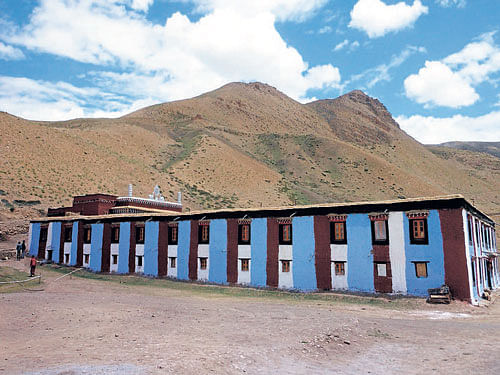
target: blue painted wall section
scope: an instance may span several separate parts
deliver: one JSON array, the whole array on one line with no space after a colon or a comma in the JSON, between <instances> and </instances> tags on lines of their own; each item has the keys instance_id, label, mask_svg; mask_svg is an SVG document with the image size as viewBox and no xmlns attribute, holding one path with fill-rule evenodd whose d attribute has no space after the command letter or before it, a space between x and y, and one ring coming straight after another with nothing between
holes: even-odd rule
<instances>
[{"instance_id":1,"label":"blue painted wall section","mask_svg":"<svg viewBox=\"0 0 500 375\"><path fill-rule=\"evenodd\" d=\"M312 216L306 217L297 217L293 218L292 225L293 253L293 266L292 270L293 274L293 282L294 288L303 291L309 291L317 289L315 266L315 250L314 227L314 220Z\"/></svg>"},{"instance_id":2,"label":"blue painted wall section","mask_svg":"<svg viewBox=\"0 0 500 375\"><path fill-rule=\"evenodd\" d=\"M52 257L51 261L58 263L59 261L59 252L60 246L62 222L53 222L52 225L52 238L51 243Z\"/></svg>"},{"instance_id":3,"label":"blue painted wall section","mask_svg":"<svg viewBox=\"0 0 500 375\"><path fill-rule=\"evenodd\" d=\"M226 219L210 220L210 231L209 262L209 281L214 283L225 284L227 283L227 223Z\"/></svg>"},{"instance_id":4,"label":"blue painted wall section","mask_svg":"<svg viewBox=\"0 0 500 375\"><path fill-rule=\"evenodd\" d=\"M177 278L183 280L189 280L188 274L189 254L190 246L190 242L191 222L188 220L179 222L178 229L178 237L177 260Z\"/></svg>"},{"instance_id":5,"label":"blue painted wall section","mask_svg":"<svg viewBox=\"0 0 500 375\"><path fill-rule=\"evenodd\" d=\"M129 263L130 240L130 226L131 228L130 222L121 222L120 225L119 248L118 265L118 273L129 273L129 268L128 261Z\"/></svg>"},{"instance_id":6,"label":"blue painted wall section","mask_svg":"<svg viewBox=\"0 0 500 375\"><path fill-rule=\"evenodd\" d=\"M359 291L370 292L374 292L373 261L371 233L371 226L369 217L365 214L350 214L347 218L346 224L347 232L347 236L349 249L347 257L348 271L348 283L349 289Z\"/></svg>"},{"instance_id":7,"label":"blue painted wall section","mask_svg":"<svg viewBox=\"0 0 500 375\"><path fill-rule=\"evenodd\" d=\"M72 231L72 239L70 255L70 265L76 265L77 261L77 257L78 237L78 223L76 220L73 224Z\"/></svg>"},{"instance_id":8,"label":"blue painted wall section","mask_svg":"<svg viewBox=\"0 0 500 375\"><path fill-rule=\"evenodd\" d=\"M32 223L32 233L30 246L30 250L29 254L32 255L37 256L38 252L39 241L40 235L40 223Z\"/></svg>"},{"instance_id":9,"label":"blue painted wall section","mask_svg":"<svg viewBox=\"0 0 500 375\"><path fill-rule=\"evenodd\" d=\"M259 287L265 287L267 279L266 269L267 259L267 218L260 218L256 219L253 219L251 223L251 285Z\"/></svg>"},{"instance_id":10,"label":"blue painted wall section","mask_svg":"<svg viewBox=\"0 0 500 375\"><path fill-rule=\"evenodd\" d=\"M429 241L428 245L424 245L410 244L409 221L406 215L404 215L404 231L406 255L406 272L407 290L408 294L426 296L428 293L427 289L432 288L437 288L444 284L444 260L443 243L438 210L431 210L427 219L428 233L428 237ZM427 268L428 278L417 278L414 261L422 261L427 262Z\"/></svg>"},{"instance_id":11,"label":"blue painted wall section","mask_svg":"<svg viewBox=\"0 0 500 375\"><path fill-rule=\"evenodd\" d=\"M91 224L91 239L90 260L89 267L92 271L97 272L101 272L102 252L103 236L103 232L104 224Z\"/></svg>"},{"instance_id":12,"label":"blue painted wall section","mask_svg":"<svg viewBox=\"0 0 500 375\"><path fill-rule=\"evenodd\" d=\"M158 274L158 248L159 226L159 221L150 221L145 223L145 232L144 255L144 275L157 276Z\"/></svg>"}]
</instances>

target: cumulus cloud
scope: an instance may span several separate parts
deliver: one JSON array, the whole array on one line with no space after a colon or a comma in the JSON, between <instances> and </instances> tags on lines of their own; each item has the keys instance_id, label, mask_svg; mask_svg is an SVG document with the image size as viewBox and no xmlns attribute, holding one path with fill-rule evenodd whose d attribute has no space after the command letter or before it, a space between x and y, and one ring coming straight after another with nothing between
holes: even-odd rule
<instances>
[{"instance_id":1,"label":"cumulus cloud","mask_svg":"<svg viewBox=\"0 0 500 375\"><path fill-rule=\"evenodd\" d=\"M408 76L404 82L405 91L407 97L427 106L435 105L456 108L471 105L478 101L480 97L474 87L488 81L492 75L500 72L500 49L493 40L494 33L488 33L480 36L477 41L468 44L462 50L447 57L440 61L426 61L424 67L420 69L418 73Z\"/></svg>"},{"instance_id":2,"label":"cumulus cloud","mask_svg":"<svg viewBox=\"0 0 500 375\"><path fill-rule=\"evenodd\" d=\"M25 57L23 53L20 49L12 47L12 46L4 44L5 43L0 42L0 59L5 60L17 60L24 59Z\"/></svg>"},{"instance_id":3,"label":"cumulus cloud","mask_svg":"<svg viewBox=\"0 0 500 375\"><path fill-rule=\"evenodd\" d=\"M322 66L309 66L296 49L286 43L275 28L275 23L280 20L300 21L311 15L324 4L326 0L257 0L253 1L233 0L192 0L197 10L204 14L196 21L191 21L187 16L177 12L169 16L163 25L154 24L146 19L144 12L153 1L107 0L42 0L32 14L28 25L0 36L11 43L19 45L34 51L47 53L94 65L104 71L92 77L97 80L126 89L134 86L135 93L127 91L125 95L135 95L136 99L145 100L150 97L151 85L157 84L155 97L159 101L175 100L193 96L216 88L230 81L263 81L275 86L293 98L300 100L305 98L309 89L321 87L338 87L340 80L339 70L330 64ZM124 84L122 77L144 77L147 85Z\"/></svg>"},{"instance_id":4,"label":"cumulus cloud","mask_svg":"<svg viewBox=\"0 0 500 375\"><path fill-rule=\"evenodd\" d=\"M333 51L339 51L345 48L348 48L349 51L353 51L360 46L359 41L353 41L352 43L347 39L345 39L345 40L339 43L334 47Z\"/></svg>"},{"instance_id":5,"label":"cumulus cloud","mask_svg":"<svg viewBox=\"0 0 500 375\"><path fill-rule=\"evenodd\" d=\"M465 7L466 3L466 0L436 0L436 3L441 6L444 7L448 7L455 6L461 8Z\"/></svg>"},{"instance_id":6,"label":"cumulus cloud","mask_svg":"<svg viewBox=\"0 0 500 375\"><path fill-rule=\"evenodd\" d=\"M347 39L345 39L345 40L339 43L334 47L334 51L338 51L341 50L349 44L349 40Z\"/></svg>"},{"instance_id":7,"label":"cumulus cloud","mask_svg":"<svg viewBox=\"0 0 500 375\"><path fill-rule=\"evenodd\" d=\"M380 37L390 32L396 32L412 26L421 15L428 13L428 7L422 5L421 0L414 0L413 5L408 5L403 1L393 5L388 5L380 0L359 0L354 6L350 13L351 20L348 26L366 32L370 38Z\"/></svg>"},{"instance_id":8,"label":"cumulus cloud","mask_svg":"<svg viewBox=\"0 0 500 375\"><path fill-rule=\"evenodd\" d=\"M426 144L436 144L451 141L500 141L500 112L495 111L478 117L471 117L459 115L446 118L429 117L417 115L408 117L404 116L396 117L396 120L405 131L420 142Z\"/></svg>"},{"instance_id":9,"label":"cumulus cloud","mask_svg":"<svg viewBox=\"0 0 500 375\"><path fill-rule=\"evenodd\" d=\"M432 103L436 105L457 108L473 104L480 98L474 88L459 74L454 72L446 65L438 61L426 61L425 66L419 70L418 74L411 75L405 79L404 84L407 97L421 104L425 104Z\"/></svg>"}]
</instances>

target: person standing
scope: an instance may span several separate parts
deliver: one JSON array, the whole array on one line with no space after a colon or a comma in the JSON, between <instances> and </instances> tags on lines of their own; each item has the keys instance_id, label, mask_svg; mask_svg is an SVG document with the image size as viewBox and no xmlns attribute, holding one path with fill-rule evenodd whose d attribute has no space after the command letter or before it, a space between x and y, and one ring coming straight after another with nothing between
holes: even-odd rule
<instances>
[{"instance_id":1,"label":"person standing","mask_svg":"<svg viewBox=\"0 0 500 375\"><path fill-rule=\"evenodd\" d=\"M35 276L36 262L35 256L33 254L30 261L30 277L31 277Z\"/></svg>"},{"instance_id":2,"label":"person standing","mask_svg":"<svg viewBox=\"0 0 500 375\"><path fill-rule=\"evenodd\" d=\"M20 241L18 241L16 248L16 253L17 259L18 261L22 258L21 257L22 246Z\"/></svg>"},{"instance_id":3,"label":"person standing","mask_svg":"<svg viewBox=\"0 0 500 375\"><path fill-rule=\"evenodd\" d=\"M22 249L21 258L24 259L26 250L26 246L25 241L24 239L22 242Z\"/></svg>"}]
</instances>

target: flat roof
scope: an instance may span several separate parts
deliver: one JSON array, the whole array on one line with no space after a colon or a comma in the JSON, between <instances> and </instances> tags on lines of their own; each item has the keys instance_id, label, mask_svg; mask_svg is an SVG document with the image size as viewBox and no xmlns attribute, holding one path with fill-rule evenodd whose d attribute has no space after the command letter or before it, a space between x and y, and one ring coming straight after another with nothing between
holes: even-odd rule
<instances>
[{"instance_id":1,"label":"flat roof","mask_svg":"<svg viewBox=\"0 0 500 375\"><path fill-rule=\"evenodd\" d=\"M195 219L193 220L228 218L250 218L305 216L317 215L362 213L381 212L385 210L398 211L404 211L424 209L465 208L493 226L494 221L471 204L460 194L439 196L410 198L390 200L316 204L309 205L241 208L233 208L210 210L203 210L184 212L170 212L166 211L157 213L136 213L78 216L46 217L31 220L31 222L67 221L83 220L89 222L104 221L112 221L117 222L132 219L142 221L152 218L167 220L182 220Z\"/></svg>"}]
</instances>

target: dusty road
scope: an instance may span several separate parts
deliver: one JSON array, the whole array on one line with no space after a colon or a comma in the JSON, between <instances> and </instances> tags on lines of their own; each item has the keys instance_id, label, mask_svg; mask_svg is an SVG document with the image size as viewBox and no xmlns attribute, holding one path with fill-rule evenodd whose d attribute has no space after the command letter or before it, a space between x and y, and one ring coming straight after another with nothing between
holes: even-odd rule
<instances>
[{"instance_id":1,"label":"dusty road","mask_svg":"<svg viewBox=\"0 0 500 375\"><path fill-rule=\"evenodd\" d=\"M67 277L54 281L63 274L45 268L39 267L45 281L38 292L23 290L13 293L0 293L0 375L36 374L43 375L122 374L266 374L500 374L500 299L488 307L474 308L457 301L448 306L431 306L419 299L403 299L387 302L372 303L370 299L343 301L335 299L297 298L293 295L281 296L271 293L260 294L244 289L230 288L232 295L220 293L217 288L165 281L154 281L154 286L136 285L124 276L105 281L79 277ZM0 262L0 267L28 268L19 261Z\"/></svg>"}]
</instances>

